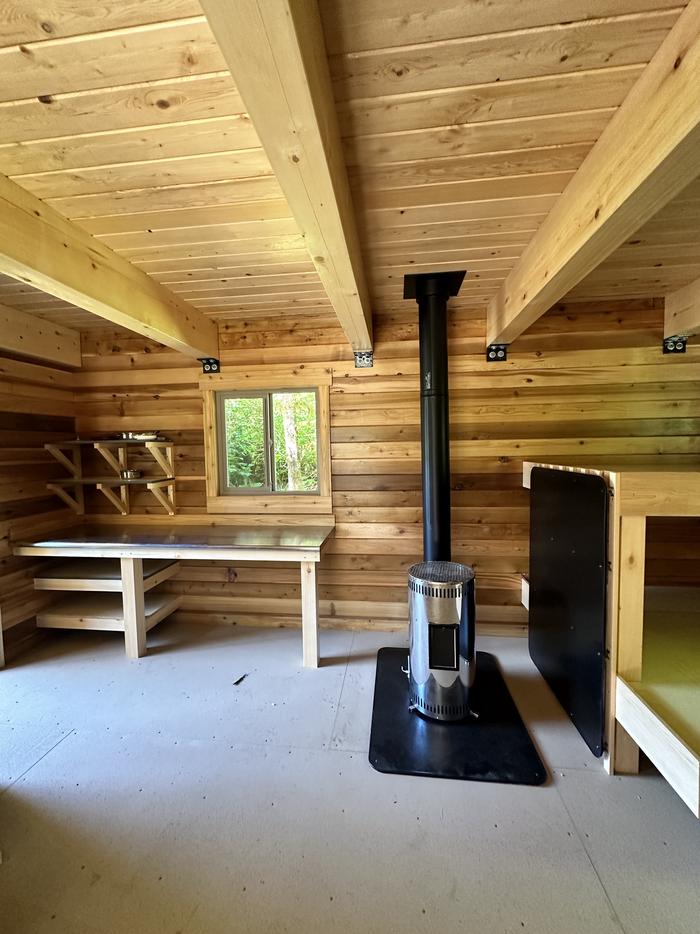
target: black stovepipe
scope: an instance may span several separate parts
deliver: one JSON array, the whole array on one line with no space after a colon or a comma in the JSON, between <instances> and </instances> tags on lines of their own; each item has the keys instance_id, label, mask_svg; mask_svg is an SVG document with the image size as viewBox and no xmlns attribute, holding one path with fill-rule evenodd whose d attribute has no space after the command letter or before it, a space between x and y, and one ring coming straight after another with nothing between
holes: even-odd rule
<instances>
[{"instance_id":1,"label":"black stovepipe","mask_svg":"<svg viewBox=\"0 0 700 934\"><path fill-rule=\"evenodd\" d=\"M421 411L421 458L423 513L423 552L425 561L451 561L449 406L447 329L447 300L458 292L464 277L464 271L406 276L404 280L404 298L416 298L419 308L420 399Z\"/></svg>"}]
</instances>

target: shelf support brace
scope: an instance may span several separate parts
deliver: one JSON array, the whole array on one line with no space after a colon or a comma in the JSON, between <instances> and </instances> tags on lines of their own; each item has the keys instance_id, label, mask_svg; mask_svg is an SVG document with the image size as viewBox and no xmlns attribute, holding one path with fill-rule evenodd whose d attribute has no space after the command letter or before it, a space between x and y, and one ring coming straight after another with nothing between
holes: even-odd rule
<instances>
[{"instance_id":1,"label":"shelf support brace","mask_svg":"<svg viewBox=\"0 0 700 934\"><path fill-rule=\"evenodd\" d=\"M166 445L156 442L146 442L145 446L159 466L161 467L166 476L174 476L174 465L172 445Z\"/></svg>"},{"instance_id":2,"label":"shelf support brace","mask_svg":"<svg viewBox=\"0 0 700 934\"><path fill-rule=\"evenodd\" d=\"M74 497L63 488L55 484L47 483L47 489L55 494L65 502L77 515L84 515L84 506L82 500L82 488L76 488L76 497Z\"/></svg>"},{"instance_id":3,"label":"shelf support brace","mask_svg":"<svg viewBox=\"0 0 700 934\"><path fill-rule=\"evenodd\" d=\"M120 497L116 496L112 489L98 482L96 489L101 492L120 513L123 516L128 515L129 509L126 488L125 486L120 487Z\"/></svg>"},{"instance_id":4,"label":"shelf support brace","mask_svg":"<svg viewBox=\"0 0 700 934\"><path fill-rule=\"evenodd\" d=\"M167 485L168 495L164 494L159 484L155 484L148 483L147 487L154 496L167 512L170 516L175 515L175 506L172 491L172 484Z\"/></svg>"},{"instance_id":5,"label":"shelf support brace","mask_svg":"<svg viewBox=\"0 0 700 934\"><path fill-rule=\"evenodd\" d=\"M45 444L45 449L50 452L55 459L63 466L67 469L73 478L79 478L80 474L80 452L76 449L71 449L73 456L73 461L64 454L59 445L51 444Z\"/></svg>"},{"instance_id":6,"label":"shelf support brace","mask_svg":"<svg viewBox=\"0 0 700 934\"><path fill-rule=\"evenodd\" d=\"M121 470L126 468L126 452L122 447L118 448L119 459L115 458L110 449L98 442L94 442L94 447L113 470L120 476Z\"/></svg>"}]
</instances>

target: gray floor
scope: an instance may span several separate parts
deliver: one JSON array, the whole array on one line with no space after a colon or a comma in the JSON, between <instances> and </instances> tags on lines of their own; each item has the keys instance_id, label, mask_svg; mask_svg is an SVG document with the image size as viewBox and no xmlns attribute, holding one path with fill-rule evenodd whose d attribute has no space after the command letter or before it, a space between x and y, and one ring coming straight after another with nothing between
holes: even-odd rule
<instances>
[{"instance_id":1,"label":"gray floor","mask_svg":"<svg viewBox=\"0 0 700 934\"><path fill-rule=\"evenodd\" d=\"M5 934L49 932L71 934L218 934L222 932L483 932L695 934L700 930L700 824L656 773L625 779L607 777L561 712L530 663L523 639L480 639L479 648L496 653L553 777L547 787L531 788L386 776L372 771L367 756L376 648L404 642L398 635L323 631L321 644L326 664L318 671L299 669L300 637L296 631L191 627L166 622L149 635L149 657L128 663L118 636L62 632L0 674L0 930Z\"/></svg>"}]
</instances>

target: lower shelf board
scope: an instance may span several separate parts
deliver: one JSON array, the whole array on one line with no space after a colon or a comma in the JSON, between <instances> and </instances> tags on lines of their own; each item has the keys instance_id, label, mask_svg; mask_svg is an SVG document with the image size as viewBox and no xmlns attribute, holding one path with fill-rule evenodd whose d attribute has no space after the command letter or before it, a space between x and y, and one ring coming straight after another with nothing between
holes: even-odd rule
<instances>
[{"instance_id":1,"label":"lower shelf board","mask_svg":"<svg viewBox=\"0 0 700 934\"><path fill-rule=\"evenodd\" d=\"M124 620L121 594L111 594L107 593L89 594L81 593L63 597L53 605L37 614L37 626L41 628L55 628L112 631L124 632ZM154 591L145 594L145 604L146 630L150 629L166 617L178 609L181 601L180 595Z\"/></svg>"},{"instance_id":2,"label":"lower shelf board","mask_svg":"<svg viewBox=\"0 0 700 934\"><path fill-rule=\"evenodd\" d=\"M71 560L44 571L34 579L34 588L40 590L110 592L121 593L122 588L121 575L121 567L119 559L103 558L86 558ZM147 591L173 576L180 570L179 562L167 559L143 559L144 590Z\"/></svg>"}]
</instances>

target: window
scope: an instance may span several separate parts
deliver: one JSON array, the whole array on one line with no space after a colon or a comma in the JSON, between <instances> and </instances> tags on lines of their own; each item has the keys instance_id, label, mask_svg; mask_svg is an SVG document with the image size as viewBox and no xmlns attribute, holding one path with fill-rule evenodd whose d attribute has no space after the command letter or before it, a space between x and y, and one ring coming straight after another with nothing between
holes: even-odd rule
<instances>
[{"instance_id":1,"label":"window","mask_svg":"<svg viewBox=\"0 0 700 934\"><path fill-rule=\"evenodd\" d=\"M310 516L323 517L324 521L332 519L330 405L331 371L326 365L231 367L228 372L203 376L199 384L202 391L204 438L204 460L207 511L214 515L284 516L294 525L293 516L304 522Z\"/></svg>"},{"instance_id":2,"label":"window","mask_svg":"<svg viewBox=\"0 0 700 934\"><path fill-rule=\"evenodd\" d=\"M286 390L216 393L219 494L319 494L319 464L318 393L315 389Z\"/></svg>"}]
</instances>

